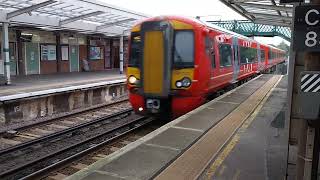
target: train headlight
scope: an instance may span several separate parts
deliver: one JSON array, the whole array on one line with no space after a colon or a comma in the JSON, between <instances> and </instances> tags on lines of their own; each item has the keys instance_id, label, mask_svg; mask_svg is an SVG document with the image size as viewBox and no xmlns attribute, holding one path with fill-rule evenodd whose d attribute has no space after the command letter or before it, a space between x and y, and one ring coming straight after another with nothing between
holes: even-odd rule
<instances>
[{"instance_id":1,"label":"train headlight","mask_svg":"<svg viewBox=\"0 0 320 180\"><path fill-rule=\"evenodd\" d=\"M175 85L177 86L175 87L181 88L182 86L182 82L181 81L177 81Z\"/></svg>"},{"instance_id":2,"label":"train headlight","mask_svg":"<svg viewBox=\"0 0 320 180\"><path fill-rule=\"evenodd\" d=\"M185 77L186 78L183 78L181 82L182 82L182 86L185 87L189 87L191 84L191 80L189 78Z\"/></svg>"},{"instance_id":3,"label":"train headlight","mask_svg":"<svg viewBox=\"0 0 320 180\"><path fill-rule=\"evenodd\" d=\"M136 84L137 82L137 78L133 76L131 76L128 78L128 82L131 84Z\"/></svg>"},{"instance_id":4,"label":"train headlight","mask_svg":"<svg viewBox=\"0 0 320 180\"><path fill-rule=\"evenodd\" d=\"M186 77L185 76L182 80L176 81L175 85L176 85L177 88L181 88L184 87L185 88L190 87L191 83L191 79Z\"/></svg>"}]
</instances>

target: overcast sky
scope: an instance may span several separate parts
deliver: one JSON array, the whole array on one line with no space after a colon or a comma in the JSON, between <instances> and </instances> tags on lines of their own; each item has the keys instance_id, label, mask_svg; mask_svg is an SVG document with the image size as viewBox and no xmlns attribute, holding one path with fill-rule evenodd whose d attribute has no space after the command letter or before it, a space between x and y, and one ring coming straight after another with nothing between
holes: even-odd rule
<instances>
[{"instance_id":1,"label":"overcast sky","mask_svg":"<svg viewBox=\"0 0 320 180\"><path fill-rule=\"evenodd\" d=\"M180 15L193 17L200 16L202 20L235 20L246 19L223 4L218 0L156 0L158 1L150 0L99 0L109 4L114 5L145 14L152 16L165 15ZM272 38L264 38L258 37L254 38L263 43L271 44L279 44L283 39L278 37Z\"/></svg>"}]
</instances>

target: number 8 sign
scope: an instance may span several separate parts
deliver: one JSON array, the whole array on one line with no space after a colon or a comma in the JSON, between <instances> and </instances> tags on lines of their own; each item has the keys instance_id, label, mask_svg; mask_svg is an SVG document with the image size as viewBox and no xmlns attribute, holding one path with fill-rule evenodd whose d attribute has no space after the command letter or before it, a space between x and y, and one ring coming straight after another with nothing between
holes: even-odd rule
<instances>
[{"instance_id":1,"label":"number 8 sign","mask_svg":"<svg viewBox=\"0 0 320 180\"><path fill-rule=\"evenodd\" d=\"M316 40L317 36L317 33L313 31L311 31L306 34L305 45L309 47L314 47L317 43L317 38Z\"/></svg>"}]
</instances>

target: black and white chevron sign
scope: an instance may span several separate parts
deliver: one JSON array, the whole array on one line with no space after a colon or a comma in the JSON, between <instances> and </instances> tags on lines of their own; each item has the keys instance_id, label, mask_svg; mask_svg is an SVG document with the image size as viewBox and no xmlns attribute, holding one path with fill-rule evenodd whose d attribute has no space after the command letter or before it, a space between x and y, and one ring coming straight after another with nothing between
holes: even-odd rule
<instances>
[{"instance_id":1,"label":"black and white chevron sign","mask_svg":"<svg viewBox=\"0 0 320 180\"><path fill-rule=\"evenodd\" d=\"M301 91L304 92L320 92L320 74L318 73L314 73L316 74L303 74L301 78Z\"/></svg>"}]
</instances>

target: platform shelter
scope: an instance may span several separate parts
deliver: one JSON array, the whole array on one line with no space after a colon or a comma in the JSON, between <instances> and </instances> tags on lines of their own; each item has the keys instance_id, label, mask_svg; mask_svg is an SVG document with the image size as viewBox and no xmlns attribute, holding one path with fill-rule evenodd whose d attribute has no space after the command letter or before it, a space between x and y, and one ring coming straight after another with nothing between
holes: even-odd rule
<instances>
[{"instance_id":1,"label":"platform shelter","mask_svg":"<svg viewBox=\"0 0 320 180\"><path fill-rule=\"evenodd\" d=\"M150 16L141 13L107 4L99 1L79 0L1 0L0 3L1 42L0 73L4 80L2 83L11 84L10 76L15 75L48 74L64 72L95 71L115 68L119 68L121 73L123 73L123 68L126 61L127 36L131 27L137 22Z\"/></svg>"}]
</instances>

